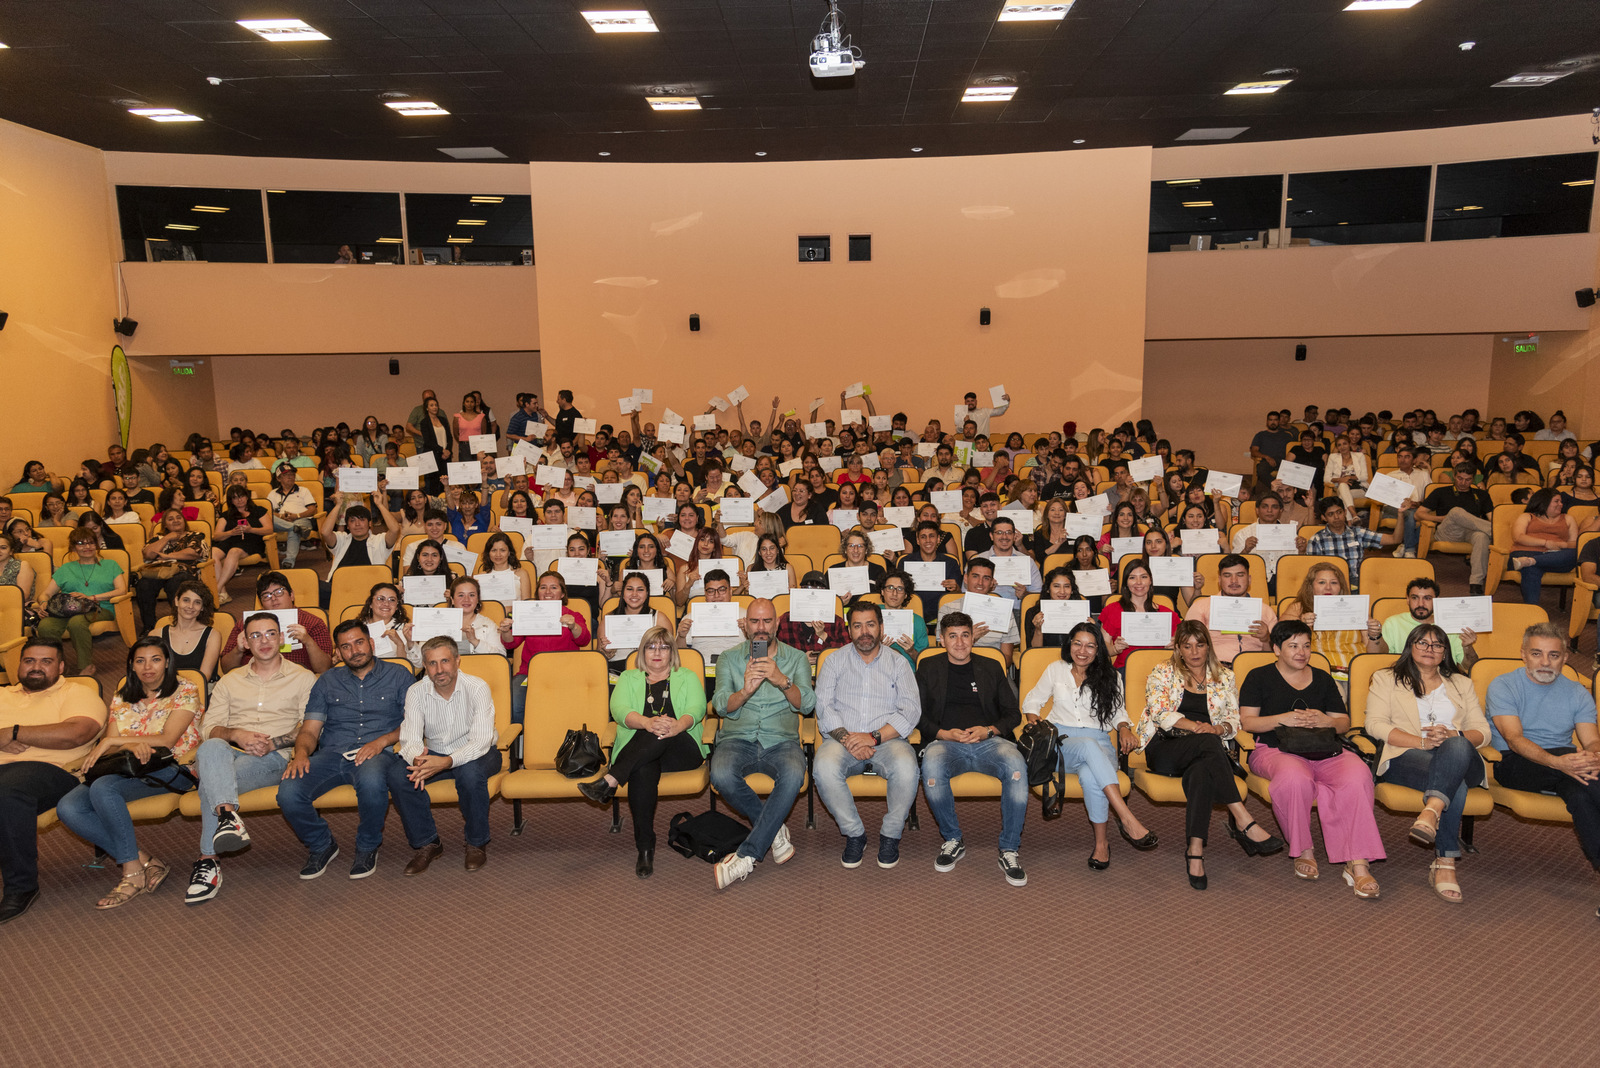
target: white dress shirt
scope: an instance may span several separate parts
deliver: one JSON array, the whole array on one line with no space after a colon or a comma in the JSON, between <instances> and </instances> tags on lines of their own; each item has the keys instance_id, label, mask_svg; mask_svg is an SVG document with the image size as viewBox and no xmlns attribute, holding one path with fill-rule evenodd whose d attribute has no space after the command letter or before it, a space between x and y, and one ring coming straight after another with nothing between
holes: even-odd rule
<instances>
[{"instance_id":1,"label":"white dress shirt","mask_svg":"<svg viewBox=\"0 0 1600 1068\"><path fill-rule=\"evenodd\" d=\"M452 696L447 700L438 694L431 679L424 679L409 687L405 700L405 713L400 732L400 755L409 764L424 752L452 756L452 765L458 767L484 755L495 741L495 711L489 684L478 677L460 672Z\"/></svg>"},{"instance_id":2,"label":"white dress shirt","mask_svg":"<svg viewBox=\"0 0 1600 1068\"><path fill-rule=\"evenodd\" d=\"M1122 682L1118 679L1117 708L1110 724L1101 724L1095 715L1090 691L1087 685L1080 687L1074 681L1071 664L1064 660L1055 660L1048 665L1039 680L1022 702L1022 712L1026 715L1039 715L1046 702L1050 700L1052 707L1048 719L1059 728L1089 728L1108 730L1130 722L1126 713Z\"/></svg>"}]
</instances>

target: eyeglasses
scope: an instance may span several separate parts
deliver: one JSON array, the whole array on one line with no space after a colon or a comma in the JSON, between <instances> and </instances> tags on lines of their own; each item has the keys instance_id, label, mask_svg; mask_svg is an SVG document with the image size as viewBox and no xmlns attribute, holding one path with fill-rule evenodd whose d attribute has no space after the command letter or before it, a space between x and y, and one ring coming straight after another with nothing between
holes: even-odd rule
<instances>
[{"instance_id":1,"label":"eyeglasses","mask_svg":"<svg viewBox=\"0 0 1600 1068\"><path fill-rule=\"evenodd\" d=\"M666 644L656 643L645 647L645 652L671 652L672 646Z\"/></svg>"},{"instance_id":2,"label":"eyeglasses","mask_svg":"<svg viewBox=\"0 0 1600 1068\"><path fill-rule=\"evenodd\" d=\"M290 591L282 587L273 587L260 592L262 598L287 595Z\"/></svg>"},{"instance_id":3,"label":"eyeglasses","mask_svg":"<svg viewBox=\"0 0 1600 1068\"><path fill-rule=\"evenodd\" d=\"M275 640L280 636L277 628L272 630L264 631L245 635L248 641L256 641L270 639Z\"/></svg>"},{"instance_id":4,"label":"eyeglasses","mask_svg":"<svg viewBox=\"0 0 1600 1068\"><path fill-rule=\"evenodd\" d=\"M1414 648L1421 650L1432 651L1442 651L1447 646L1437 641L1430 640L1428 641L1419 641L1414 644Z\"/></svg>"}]
</instances>

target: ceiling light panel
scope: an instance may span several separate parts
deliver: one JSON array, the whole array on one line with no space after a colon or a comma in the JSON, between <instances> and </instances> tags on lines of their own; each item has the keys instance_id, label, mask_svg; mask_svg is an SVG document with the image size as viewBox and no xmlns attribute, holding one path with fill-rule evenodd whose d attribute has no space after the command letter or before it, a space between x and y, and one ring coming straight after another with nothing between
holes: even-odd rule
<instances>
[{"instance_id":1,"label":"ceiling light panel","mask_svg":"<svg viewBox=\"0 0 1600 1068\"><path fill-rule=\"evenodd\" d=\"M1210 207L1214 206L1213 202L1209 200L1202 200L1200 201L1190 201L1182 202L1182 206L1188 208Z\"/></svg>"},{"instance_id":2,"label":"ceiling light panel","mask_svg":"<svg viewBox=\"0 0 1600 1068\"><path fill-rule=\"evenodd\" d=\"M330 38L303 21L298 19L277 19L273 20L239 20L237 24L270 42L276 43L317 40L329 40Z\"/></svg>"},{"instance_id":3,"label":"ceiling light panel","mask_svg":"<svg viewBox=\"0 0 1600 1068\"><path fill-rule=\"evenodd\" d=\"M201 122L200 117L170 108L130 108L128 113L141 117L145 117L157 122Z\"/></svg>"},{"instance_id":4,"label":"ceiling light panel","mask_svg":"<svg viewBox=\"0 0 1600 1068\"><path fill-rule=\"evenodd\" d=\"M196 205L191 208L191 211L207 213L226 213L229 209L228 207L204 205Z\"/></svg>"},{"instance_id":5,"label":"ceiling light panel","mask_svg":"<svg viewBox=\"0 0 1600 1068\"><path fill-rule=\"evenodd\" d=\"M503 202L505 198L502 196L496 196L478 195L469 198L470 203L479 204L498 204Z\"/></svg>"},{"instance_id":6,"label":"ceiling light panel","mask_svg":"<svg viewBox=\"0 0 1600 1068\"><path fill-rule=\"evenodd\" d=\"M448 111L432 101L423 101L406 100L402 101L386 101L386 106L402 115L410 117L450 115Z\"/></svg>"},{"instance_id":7,"label":"ceiling light panel","mask_svg":"<svg viewBox=\"0 0 1600 1068\"><path fill-rule=\"evenodd\" d=\"M1348 11L1385 10L1401 10L1410 8L1417 5L1421 0L1353 0L1343 10Z\"/></svg>"},{"instance_id":8,"label":"ceiling light panel","mask_svg":"<svg viewBox=\"0 0 1600 1068\"><path fill-rule=\"evenodd\" d=\"M655 33L659 30L648 10L618 10L616 11L584 11L580 13L596 33Z\"/></svg>"},{"instance_id":9,"label":"ceiling light panel","mask_svg":"<svg viewBox=\"0 0 1600 1068\"><path fill-rule=\"evenodd\" d=\"M1238 83L1235 87L1226 91L1225 95L1251 95L1275 93L1290 83L1293 79L1273 79Z\"/></svg>"},{"instance_id":10,"label":"ceiling light panel","mask_svg":"<svg viewBox=\"0 0 1600 1068\"><path fill-rule=\"evenodd\" d=\"M1012 100L1017 90L1017 86L1001 85L993 86L970 86L966 88L962 98L962 102L1000 102Z\"/></svg>"},{"instance_id":11,"label":"ceiling light panel","mask_svg":"<svg viewBox=\"0 0 1600 1068\"><path fill-rule=\"evenodd\" d=\"M1578 180L1563 182L1564 186L1572 187L1593 186L1595 183L1594 179L1587 179L1583 180Z\"/></svg>"},{"instance_id":12,"label":"ceiling light panel","mask_svg":"<svg viewBox=\"0 0 1600 1068\"><path fill-rule=\"evenodd\" d=\"M1549 84L1567 76L1572 71L1548 72L1534 71L1532 72L1522 72L1495 83L1490 87L1535 87Z\"/></svg>"},{"instance_id":13,"label":"ceiling light panel","mask_svg":"<svg viewBox=\"0 0 1600 1068\"><path fill-rule=\"evenodd\" d=\"M647 96L646 98L653 111L674 111L701 110L701 105L697 96Z\"/></svg>"},{"instance_id":14,"label":"ceiling light panel","mask_svg":"<svg viewBox=\"0 0 1600 1068\"><path fill-rule=\"evenodd\" d=\"M1007 4L1002 10L997 21L1003 22L1014 21L1062 21L1072 6L1071 2L1048 4Z\"/></svg>"}]
</instances>

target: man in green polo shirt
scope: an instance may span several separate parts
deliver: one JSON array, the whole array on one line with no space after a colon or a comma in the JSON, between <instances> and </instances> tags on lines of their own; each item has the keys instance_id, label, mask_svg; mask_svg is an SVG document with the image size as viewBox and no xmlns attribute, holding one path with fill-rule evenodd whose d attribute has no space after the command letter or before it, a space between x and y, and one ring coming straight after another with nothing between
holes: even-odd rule
<instances>
[{"instance_id":1,"label":"man in green polo shirt","mask_svg":"<svg viewBox=\"0 0 1600 1068\"><path fill-rule=\"evenodd\" d=\"M1391 616L1383 622L1380 633L1374 636L1369 629L1367 637L1367 652L1401 653L1407 637L1418 625L1434 622L1433 605L1440 588L1432 578L1420 576L1407 583L1408 611ZM1459 667L1465 670L1478 658L1475 648L1476 632L1464 628L1458 635L1449 635L1452 656Z\"/></svg>"}]
</instances>

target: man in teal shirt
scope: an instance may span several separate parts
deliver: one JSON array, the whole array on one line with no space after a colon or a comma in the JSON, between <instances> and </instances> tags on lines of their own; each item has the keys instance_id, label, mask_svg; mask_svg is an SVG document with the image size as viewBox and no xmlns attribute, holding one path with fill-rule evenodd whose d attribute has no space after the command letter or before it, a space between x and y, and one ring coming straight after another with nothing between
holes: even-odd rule
<instances>
[{"instance_id":1,"label":"man in teal shirt","mask_svg":"<svg viewBox=\"0 0 1600 1068\"><path fill-rule=\"evenodd\" d=\"M751 603L741 624L748 641L722 653L717 662L713 709L720 718L710 765L711 784L733 809L751 821L753 830L738 849L715 866L715 880L718 890L747 877L770 847L775 864L783 864L795 854L784 822L805 782L806 762L799 740L799 716L813 713L816 701L806 654L775 639L777 616L772 600L758 599ZM744 779L751 773L765 773L775 784L765 803ZM766 645L766 656L751 656L754 645Z\"/></svg>"}]
</instances>

